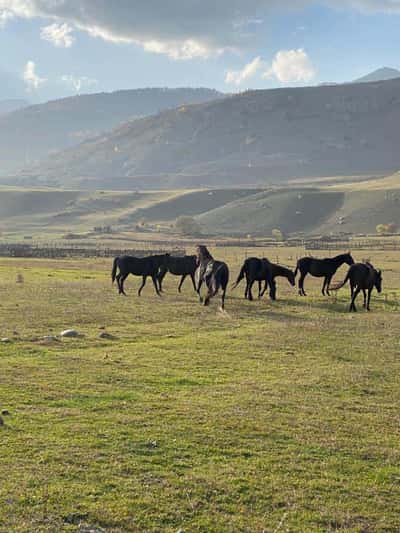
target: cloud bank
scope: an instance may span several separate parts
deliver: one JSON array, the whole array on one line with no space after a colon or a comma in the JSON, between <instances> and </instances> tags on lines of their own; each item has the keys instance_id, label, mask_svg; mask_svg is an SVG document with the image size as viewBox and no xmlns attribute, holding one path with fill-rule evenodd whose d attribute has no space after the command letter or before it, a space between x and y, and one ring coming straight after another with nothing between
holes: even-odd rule
<instances>
[{"instance_id":1,"label":"cloud bank","mask_svg":"<svg viewBox=\"0 0 400 533\"><path fill-rule=\"evenodd\" d=\"M254 23L267 20L271 10L301 8L308 4L317 3L336 9L344 9L351 8L366 12L382 12L400 14L400 0L313 0L231 0L188 0L184 2L179 0L0 0L0 22L5 22L12 17L34 18L38 17L53 23L42 29L47 39L57 46L72 46L72 29L78 29L96 37L115 43L133 43L150 52L164 54L174 59L189 59L220 54L227 50L238 50L251 46L254 36L250 30Z\"/></svg>"}]
</instances>

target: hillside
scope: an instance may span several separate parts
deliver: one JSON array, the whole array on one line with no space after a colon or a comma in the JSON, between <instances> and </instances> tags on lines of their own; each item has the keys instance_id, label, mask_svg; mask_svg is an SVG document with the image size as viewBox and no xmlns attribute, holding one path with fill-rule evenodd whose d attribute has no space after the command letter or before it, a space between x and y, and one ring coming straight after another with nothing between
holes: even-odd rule
<instances>
[{"instance_id":1,"label":"hillside","mask_svg":"<svg viewBox=\"0 0 400 533\"><path fill-rule=\"evenodd\" d=\"M185 106L128 123L104 135L52 156L42 165L27 169L25 175L42 179L57 178L61 184L77 178L95 178L106 186L112 186L114 180L131 177L137 188L157 185L163 189L160 176L186 176L192 188L201 186L242 185L258 185L302 177L363 174L378 172L389 173L400 168L400 152L398 148L400 133L400 79L383 82L317 87L252 91L197 105Z\"/></svg>"},{"instance_id":2,"label":"hillside","mask_svg":"<svg viewBox=\"0 0 400 533\"><path fill-rule=\"evenodd\" d=\"M387 67L383 67L376 70L362 77L355 80L355 83L364 83L380 81L389 80L393 79L400 78L400 71L396 69Z\"/></svg>"},{"instance_id":3,"label":"hillside","mask_svg":"<svg viewBox=\"0 0 400 533\"><path fill-rule=\"evenodd\" d=\"M130 119L149 115L184 104L202 102L216 98L221 95L215 90L182 88L175 89L149 88L96 94L80 95L31 106L0 117L0 157L1 163L0 174L4 175L15 169L45 157L54 151L78 144L83 140L99 134L103 131L111 129Z\"/></svg>"},{"instance_id":4,"label":"hillside","mask_svg":"<svg viewBox=\"0 0 400 533\"><path fill-rule=\"evenodd\" d=\"M9 113L21 108L26 107L29 105L29 101L22 99L8 99L4 100L0 100L0 115L7 113Z\"/></svg>"}]
</instances>

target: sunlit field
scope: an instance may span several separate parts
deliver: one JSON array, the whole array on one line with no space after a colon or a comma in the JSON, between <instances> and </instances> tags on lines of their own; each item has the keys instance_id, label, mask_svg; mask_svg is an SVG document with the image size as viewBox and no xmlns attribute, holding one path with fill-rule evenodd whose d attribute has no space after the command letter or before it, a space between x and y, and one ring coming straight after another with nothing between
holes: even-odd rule
<instances>
[{"instance_id":1,"label":"sunlit field","mask_svg":"<svg viewBox=\"0 0 400 533\"><path fill-rule=\"evenodd\" d=\"M220 311L217 297L207 309L199 304L188 279L180 296L176 291L179 278L167 275L162 299L156 296L150 279L139 299L136 294L140 278L129 277L125 286L129 297L119 297L110 280L111 260L62 260L0 259L0 336L12 341L0 344L0 411L4 425L0 426L1 479L0 488L0 531L43 532L75 531L192 532L253 532L301 531L392 532L400 530L400 259L397 252L369 252L355 252L355 260L370 259L375 266L383 268L384 288L382 295L373 294L370 314L363 310L360 296L357 313L349 314L349 287L327 298L320 294L321 281L306 277L307 297L302 297L282 279L278 283L278 302L243 300L244 285L228 293L225 312ZM264 256L292 267L304 251L286 248L249 250L221 248L213 251L215 256L229 263L233 283L246 254ZM73 327L82 335L77 339L59 338L60 331ZM342 267L334 281L343 279L347 267ZM113 338L99 338L102 331Z\"/></svg>"}]
</instances>

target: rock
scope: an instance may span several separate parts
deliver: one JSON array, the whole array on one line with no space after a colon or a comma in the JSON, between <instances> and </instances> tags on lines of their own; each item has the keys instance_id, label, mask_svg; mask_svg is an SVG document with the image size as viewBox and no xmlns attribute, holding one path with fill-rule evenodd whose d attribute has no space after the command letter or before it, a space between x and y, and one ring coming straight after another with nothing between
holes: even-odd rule
<instances>
[{"instance_id":1,"label":"rock","mask_svg":"<svg viewBox=\"0 0 400 533\"><path fill-rule=\"evenodd\" d=\"M50 342L58 342L58 340L56 336L48 335L43 337L43 341Z\"/></svg>"},{"instance_id":2,"label":"rock","mask_svg":"<svg viewBox=\"0 0 400 533\"><path fill-rule=\"evenodd\" d=\"M6 338L2 338L0 341L2 343L11 343L11 339L4 337Z\"/></svg>"},{"instance_id":3,"label":"rock","mask_svg":"<svg viewBox=\"0 0 400 533\"><path fill-rule=\"evenodd\" d=\"M77 333L79 332L73 329L69 329L62 331L60 334L61 337L74 338L81 336Z\"/></svg>"},{"instance_id":4,"label":"rock","mask_svg":"<svg viewBox=\"0 0 400 533\"><path fill-rule=\"evenodd\" d=\"M99 338L106 339L111 339L109 340L116 339L114 338L116 337L111 334L106 332L102 332L99 334Z\"/></svg>"},{"instance_id":5,"label":"rock","mask_svg":"<svg viewBox=\"0 0 400 533\"><path fill-rule=\"evenodd\" d=\"M9 411L4 409L4 410L1 411L1 414L4 416L10 416L10 412Z\"/></svg>"}]
</instances>

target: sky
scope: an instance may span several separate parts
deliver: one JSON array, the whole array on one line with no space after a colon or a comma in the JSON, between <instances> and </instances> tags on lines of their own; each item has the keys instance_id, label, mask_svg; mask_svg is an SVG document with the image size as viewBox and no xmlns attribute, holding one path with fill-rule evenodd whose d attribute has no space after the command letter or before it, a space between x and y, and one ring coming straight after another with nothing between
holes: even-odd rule
<instances>
[{"instance_id":1,"label":"sky","mask_svg":"<svg viewBox=\"0 0 400 533\"><path fill-rule=\"evenodd\" d=\"M112 0L0 0L0 99L14 97L40 101L76 94L142 87L210 87L226 92L242 91L251 88L266 88L350 81L383 66L400 68L400 0Z\"/></svg>"}]
</instances>

